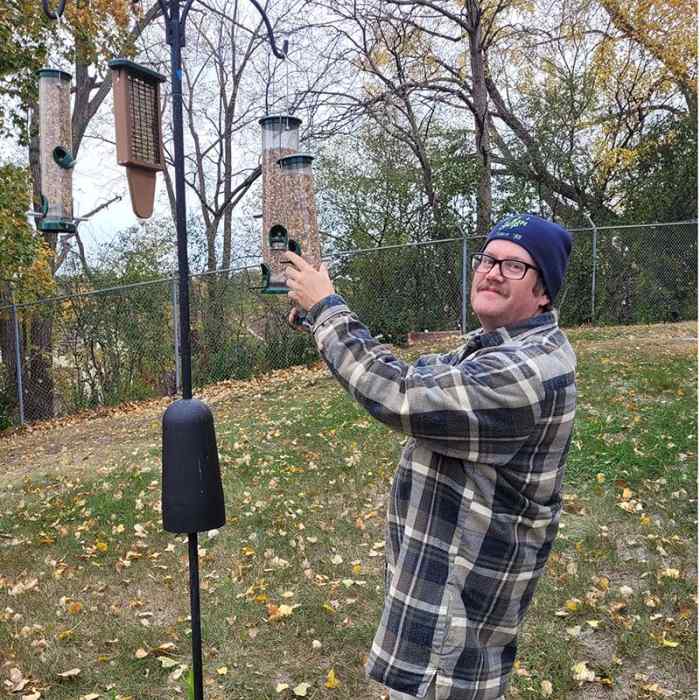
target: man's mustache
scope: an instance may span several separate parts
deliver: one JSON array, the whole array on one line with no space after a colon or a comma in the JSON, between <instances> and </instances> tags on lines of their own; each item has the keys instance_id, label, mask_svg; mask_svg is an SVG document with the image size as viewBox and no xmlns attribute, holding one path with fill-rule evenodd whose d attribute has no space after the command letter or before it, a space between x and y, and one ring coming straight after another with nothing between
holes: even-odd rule
<instances>
[{"instance_id":1,"label":"man's mustache","mask_svg":"<svg viewBox=\"0 0 700 700\"><path fill-rule=\"evenodd\" d=\"M479 285L481 286L477 286L477 291L491 291L500 295L504 296L502 288L495 287L490 285Z\"/></svg>"}]
</instances>

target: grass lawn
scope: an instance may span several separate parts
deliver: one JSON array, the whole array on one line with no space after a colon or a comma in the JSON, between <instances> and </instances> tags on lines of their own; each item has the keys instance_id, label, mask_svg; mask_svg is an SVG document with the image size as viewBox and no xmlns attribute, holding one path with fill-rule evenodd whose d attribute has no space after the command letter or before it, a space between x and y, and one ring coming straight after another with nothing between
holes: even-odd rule
<instances>
[{"instance_id":1,"label":"grass lawn","mask_svg":"<svg viewBox=\"0 0 700 700\"><path fill-rule=\"evenodd\" d=\"M227 507L227 524L220 531L199 535L205 695L209 699L380 699L383 689L365 680L362 667L378 618L382 599L384 501L403 439L371 419L345 395L322 366L279 371L263 380L219 383L202 394L214 411ZM565 513L556 546L524 626L509 698L696 698L697 632L697 388L696 323L658 326L572 329L569 333L578 353L579 408L566 479ZM0 488L0 690L15 698L68 700L184 698L190 662L187 538L162 532L160 508L160 417L167 402L153 402L64 420L0 436L0 463L5 477ZM409 360L420 350L402 351Z\"/></svg>"}]
</instances>

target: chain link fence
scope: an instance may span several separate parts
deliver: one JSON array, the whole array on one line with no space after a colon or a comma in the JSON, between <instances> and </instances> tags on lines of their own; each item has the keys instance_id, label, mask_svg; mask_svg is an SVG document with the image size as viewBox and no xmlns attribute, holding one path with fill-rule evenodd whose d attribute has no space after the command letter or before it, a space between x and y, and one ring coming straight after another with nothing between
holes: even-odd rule
<instances>
[{"instance_id":1,"label":"chain link fence","mask_svg":"<svg viewBox=\"0 0 700 700\"><path fill-rule=\"evenodd\" d=\"M172 278L89 292L66 288L66 295L36 303L0 306L0 429L16 424L72 414L99 405L111 405L178 393L180 384L177 280ZM566 281L558 301L562 325L648 323L695 319L697 315L697 221L665 224L574 229L574 247ZM410 331L468 330L479 325L469 308L470 254L483 248L483 239L473 237L337 253L326 258L337 289L374 334L389 342L402 344ZM247 378L280 368L316 361L317 354L310 338L287 327L288 301L282 296L260 294L259 267L191 276L190 285L192 373L194 389L222 380Z\"/></svg>"}]
</instances>

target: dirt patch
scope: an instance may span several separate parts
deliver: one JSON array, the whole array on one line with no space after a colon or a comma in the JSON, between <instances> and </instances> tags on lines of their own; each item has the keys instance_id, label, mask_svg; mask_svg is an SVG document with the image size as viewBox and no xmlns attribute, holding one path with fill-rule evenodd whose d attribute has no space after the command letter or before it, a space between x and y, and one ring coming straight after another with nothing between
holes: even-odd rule
<instances>
[{"instance_id":1,"label":"dirt patch","mask_svg":"<svg viewBox=\"0 0 700 700\"><path fill-rule=\"evenodd\" d=\"M0 435L0 468L3 474L3 483L6 487L19 483L27 477L50 480L78 475L104 475L126 455L136 449L159 450L161 445L161 424L163 413L174 399L167 397L149 401L128 403L117 407L105 408L13 429ZM238 401L260 400L263 396L278 391L292 380L305 384L326 377L328 372L320 362L312 367L300 367L272 372L264 377L248 380L230 380L209 386L195 397L206 402L216 417L218 408L230 411Z\"/></svg>"}]
</instances>

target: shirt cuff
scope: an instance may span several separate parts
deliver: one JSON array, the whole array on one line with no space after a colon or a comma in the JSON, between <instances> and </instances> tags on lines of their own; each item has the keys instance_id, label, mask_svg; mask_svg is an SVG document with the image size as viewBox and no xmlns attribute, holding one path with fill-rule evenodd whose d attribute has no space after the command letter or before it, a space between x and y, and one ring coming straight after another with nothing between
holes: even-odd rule
<instances>
[{"instance_id":1,"label":"shirt cuff","mask_svg":"<svg viewBox=\"0 0 700 700\"><path fill-rule=\"evenodd\" d=\"M331 316L340 311L349 311L345 301L339 294L331 294L316 303L306 314L305 320L312 328L321 323Z\"/></svg>"}]
</instances>

